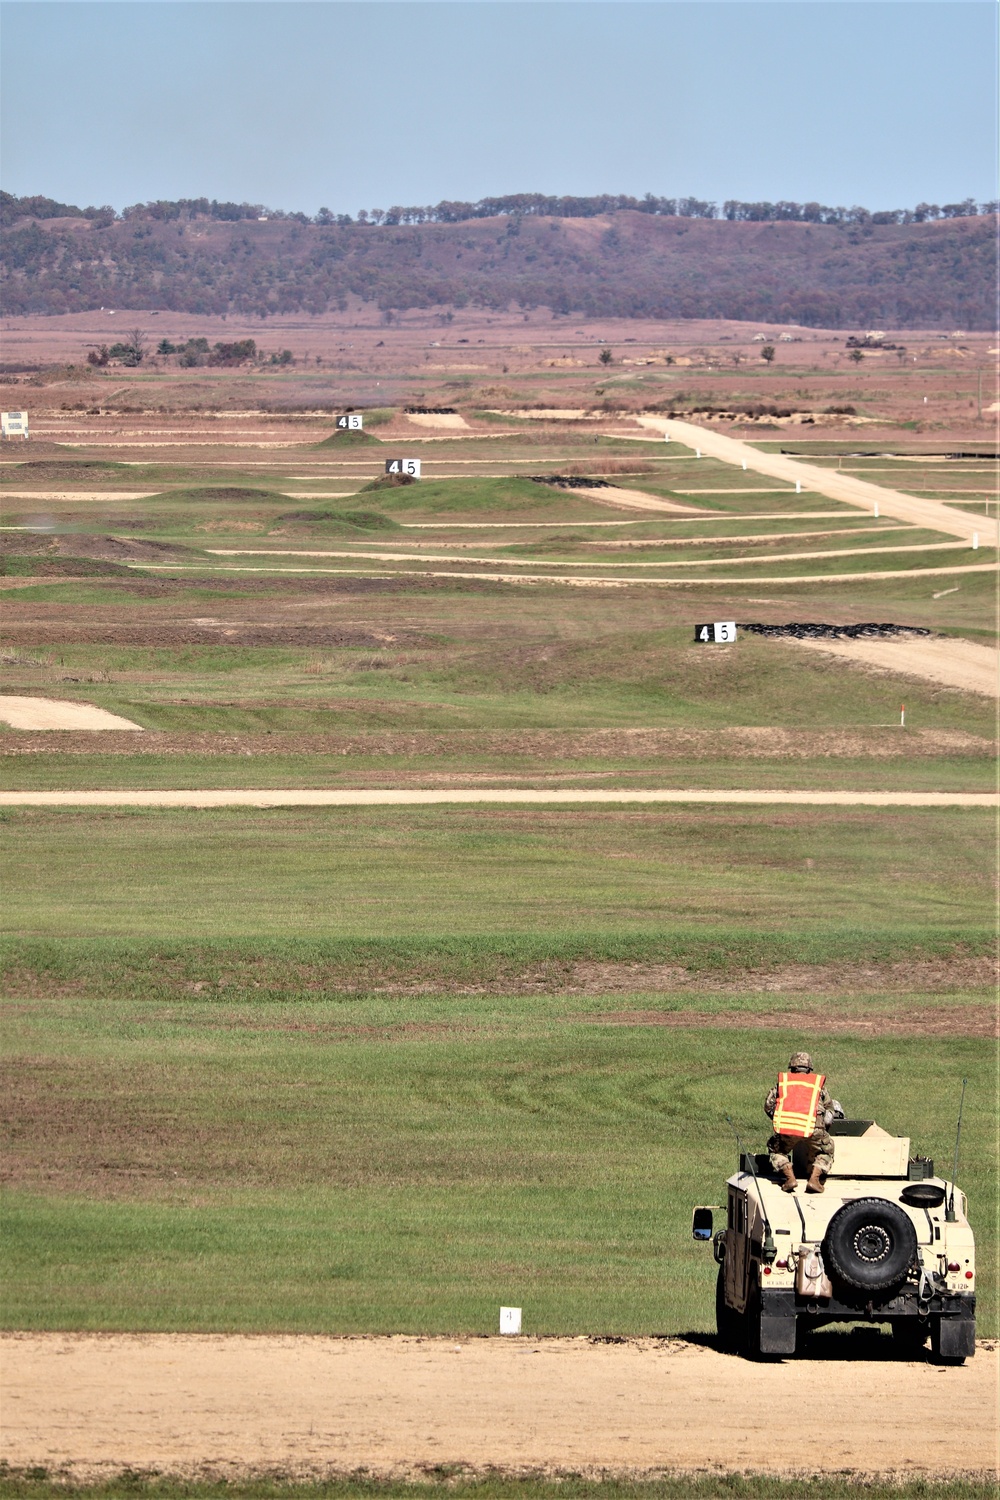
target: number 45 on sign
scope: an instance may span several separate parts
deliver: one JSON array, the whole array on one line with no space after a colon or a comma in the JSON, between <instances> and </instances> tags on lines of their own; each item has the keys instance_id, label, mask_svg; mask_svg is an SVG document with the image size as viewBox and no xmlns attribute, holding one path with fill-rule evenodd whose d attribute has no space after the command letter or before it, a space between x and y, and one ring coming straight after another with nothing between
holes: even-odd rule
<instances>
[{"instance_id":1,"label":"number 45 on sign","mask_svg":"<svg viewBox=\"0 0 1000 1500\"><path fill-rule=\"evenodd\" d=\"M738 635L736 623L731 621L696 625L695 630L695 643L734 643Z\"/></svg>"}]
</instances>

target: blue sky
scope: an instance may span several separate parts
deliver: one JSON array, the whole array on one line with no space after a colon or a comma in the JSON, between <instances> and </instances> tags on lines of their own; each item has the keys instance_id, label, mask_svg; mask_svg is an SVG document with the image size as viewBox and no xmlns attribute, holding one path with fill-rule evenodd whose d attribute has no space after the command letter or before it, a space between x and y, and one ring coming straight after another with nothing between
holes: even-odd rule
<instances>
[{"instance_id":1,"label":"blue sky","mask_svg":"<svg viewBox=\"0 0 1000 1500\"><path fill-rule=\"evenodd\" d=\"M996 6L989 0L776 0L692 0L688 3L645 3L641 0L366 0L353 4L318 0L100 0L21 0L3 6L2 183L8 191L118 207L151 198L206 196L314 211L322 205L344 212L520 191L686 195L711 199L792 199L883 208L996 196Z\"/></svg>"}]
</instances>

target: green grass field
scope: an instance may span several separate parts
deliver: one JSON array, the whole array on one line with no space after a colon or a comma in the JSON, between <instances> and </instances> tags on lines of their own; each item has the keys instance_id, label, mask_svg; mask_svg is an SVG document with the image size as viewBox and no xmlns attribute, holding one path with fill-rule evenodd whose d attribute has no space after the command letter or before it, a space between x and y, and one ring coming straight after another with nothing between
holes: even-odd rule
<instances>
[{"instance_id":1,"label":"green grass field","mask_svg":"<svg viewBox=\"0 0 1000 1500\"><path fill-rule=\"evenodd\" d=\"M760 1101L772 1074L802 1038L797 1028L750 1031L606 1024L638 997L373 996L272 1004L218 994L212 1000L104 1002L55 996L19 1006L6 1025L6 1093L22 1124L7 1146L5 1326L32 1328L488 1333L501 1302L523 1306L532 1333L680 1333L711 1328L714 1272L707 1249L689 1239L690 1204L717 1200L736 1159L724 1113L759 1146L766 1129ZM996 1171L990 1145L995 1093L991 1044L956 1034L936 1040L873 1037L859 1019L857 1033L809 1040L850 1112L914 1137L914 1147L943 1161L951 1148L958 1079L970 1076L962 1177L980 1239L982 1332L994 1329Z\"/></svg>"},{"instance_id":2,"label":"green grass field","mask_svg":"<svg viewBox=\"0 0 1000 1500\"><path fill-rule=\"evenodd\" d=\"M690 1205L717 1200L736 1158L723 1113L763 1142L762 1096L789 1051L806 1041L852 1114L875 1117L945 1165L952 1143L958 1079L970 1077L961 1177L979 1238L981 1333L996 1333L996 1050L979 963L994 947L995 821L988 811L834 808L632 807L5 812L6 1297L7 1328L479 1333L492 1330L500 1302L521 1304L531 1333L703 1333L711 1327L714 1265L689 1237ZM921 577L928 567L991 561L992 551L935 550L941 535L897 525L682 450L528 423L497 440L400 444L427 464L421 484L355 496L382 466L376 447L304 446L251 461L241 449L178 462L124 464L66 454L4 469L4 486L65 491L43 509L65 551L107 536L137 541L138 568L158 561L145 539L200 549L190 560L220 572L46 579L5 593L4 691L99 704L151 731L84 743L0 729L0 773L9 788L519 784L959 790L993 788L995 713L987 698L743 634L734 650L695 647L698 620L893 622L995 643L995 579L987 574ZM684 583L605 590L436 578L237 573L237 566L309 567L311 559L208 558L207 547L323 548L352 549L369 575L393 572L372 551L447 551L468 572L468 554L593 577L710 558L723 577L777 578L775 583ZM558 1494L801 1496L817 1487L748 1477L637 1484L560 1479ZM524 477L571 472L701 507L701 516L629 513ZM451 1495L548 1497L547 1478L443 1478ZM90 1493L232 1494L225 1486L128 1475ZM427 1493L362 1479L314 1487L317 1496ZM0 1494L48 1496L53 1476L0 1474ZM977 1486L874 1487L864 1494L979 1496ZM36 524L40 501L7 500L5 524ZM103 489L155 491L150 500L82 500ZM827 1500L857 1493L848 1478L826 1478ZM904 477L930 486L931 466L912 466ZM244 1493L284 1494L279 1476ZM630 1010L669 1024L619 1024Z\"/></svg>"},{"instance_id":3,"label":"green grass field","mask_svg":"<svg viewBox=\"0 0 1000 1500\"><path fill-rule=\"evenodd\" d=\"M770 807L456 808L350 808L192 811L22 809L5 812L8 933L33 937L272 938L283 936L371 938L594 931L655 932L675 925L774 932L793 927L798 942L875 927L978 938L990 930L994 911L991 884L995 819L989 810Z\"/></svg>"}]
</instances>

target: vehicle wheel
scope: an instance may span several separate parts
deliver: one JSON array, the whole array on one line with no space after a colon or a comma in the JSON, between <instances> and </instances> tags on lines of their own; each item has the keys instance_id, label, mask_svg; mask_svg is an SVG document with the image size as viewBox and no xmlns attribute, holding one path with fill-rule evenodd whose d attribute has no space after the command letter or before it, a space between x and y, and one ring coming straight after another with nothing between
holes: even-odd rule
<instances>
[{"instance_id":1,"label":"vehicle wheel","mask_svg":"<svg viewBox=\"0 0 1000 1500\"><path fill-rule=\"evenodd\" d=\"M870 1197L849 1201L831 1217L823 1244L823 1252L827 1265L841 1281L852 1287L868 1292L883 1291L899 1283L905 1275L916 1254L916 1232L910 1219L900 1206L886 1199Z\"/></svg>"},{"instance_id":2,"label":"vehicle wheel","mask_svg":"<svg viewBox=\"0 0 1000 1500\"><path fill-rule=\"evenodd\" d=\"M742 1317L727 1305L725 1298L725 1284L724 1265L720 1265L717 1278L716 1291L716 1312L717 1346L723 1352L734 1353L739 1350L742 1340Z\"/></svg>"},{"instance_id":3,"label":"vehicle wheel","mask_svg":"<svg viewBox=\"0 0 1000 1500\"><path fill-rule=\"evenodd\" d=\"M927 1320L904 1318L898 1318L891 1321L891 1330L894 1348L901 1357L913 1359L919 1357L925 1346L929 1330Z\"/></svg>"}]
</instances>

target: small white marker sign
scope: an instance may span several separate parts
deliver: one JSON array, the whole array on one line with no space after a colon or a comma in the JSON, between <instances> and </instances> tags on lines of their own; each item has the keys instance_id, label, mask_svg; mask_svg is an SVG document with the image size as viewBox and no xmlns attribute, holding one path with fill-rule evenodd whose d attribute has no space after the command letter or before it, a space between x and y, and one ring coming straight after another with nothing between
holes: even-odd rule
<instances>
[{"instance_id":1,"label":"small white marker sign","mask_svg":"<svg viewBox=\"0 0 1000 1500\"><path fill-rule=\"evenodd\" d=\"M418 480L421 476L421 460L406 458L387 459L385 465L385 474L390 475L405 475Z\"/></svg>"},{"instance_id":2,"label":"small white marker sign","mask_svg":"<svg viewBox=\"0 0 1000 1500\"><path fill-rule=\"evenodd\" d=\"M363 414L359 413L345 413L337 417L336 424L337 428L341 430L363 430Z\"/></svg>"},{"instance_id":3,"label":"small white marker sign","mask_svg":"<svg viewBox=\"0 0 1000 1500\"><path fill-rule=\"evenodd\" d=\"M695 642L700 644L707 643L731 643L736 641L737 635L737 627L736 622L716 622L712 623L695 625Z\"/></svg>"},{"instance_id":4,"label":"small white marker sign","mask_svg":"<svg viewBox=\"0 0 1000 1500\"><path fill-rule=\"evenodd\" d=\"M16 437L28 438L29 433L29 424L28 413L23 411L0 412L0 435L5 438Z\"/></svg>"},{"instance_id":5,"label":"small white marker sign","mask_svg":"<svg viewBox=\"0 0 1000 1500\"><path fill-rule=\"evenodd\" d=\"M519 1335L521 1331L522 1309L513 1307L500 1307L500 1317L499 1330L502 1335Z\"/></svg>"}]
</instances>

